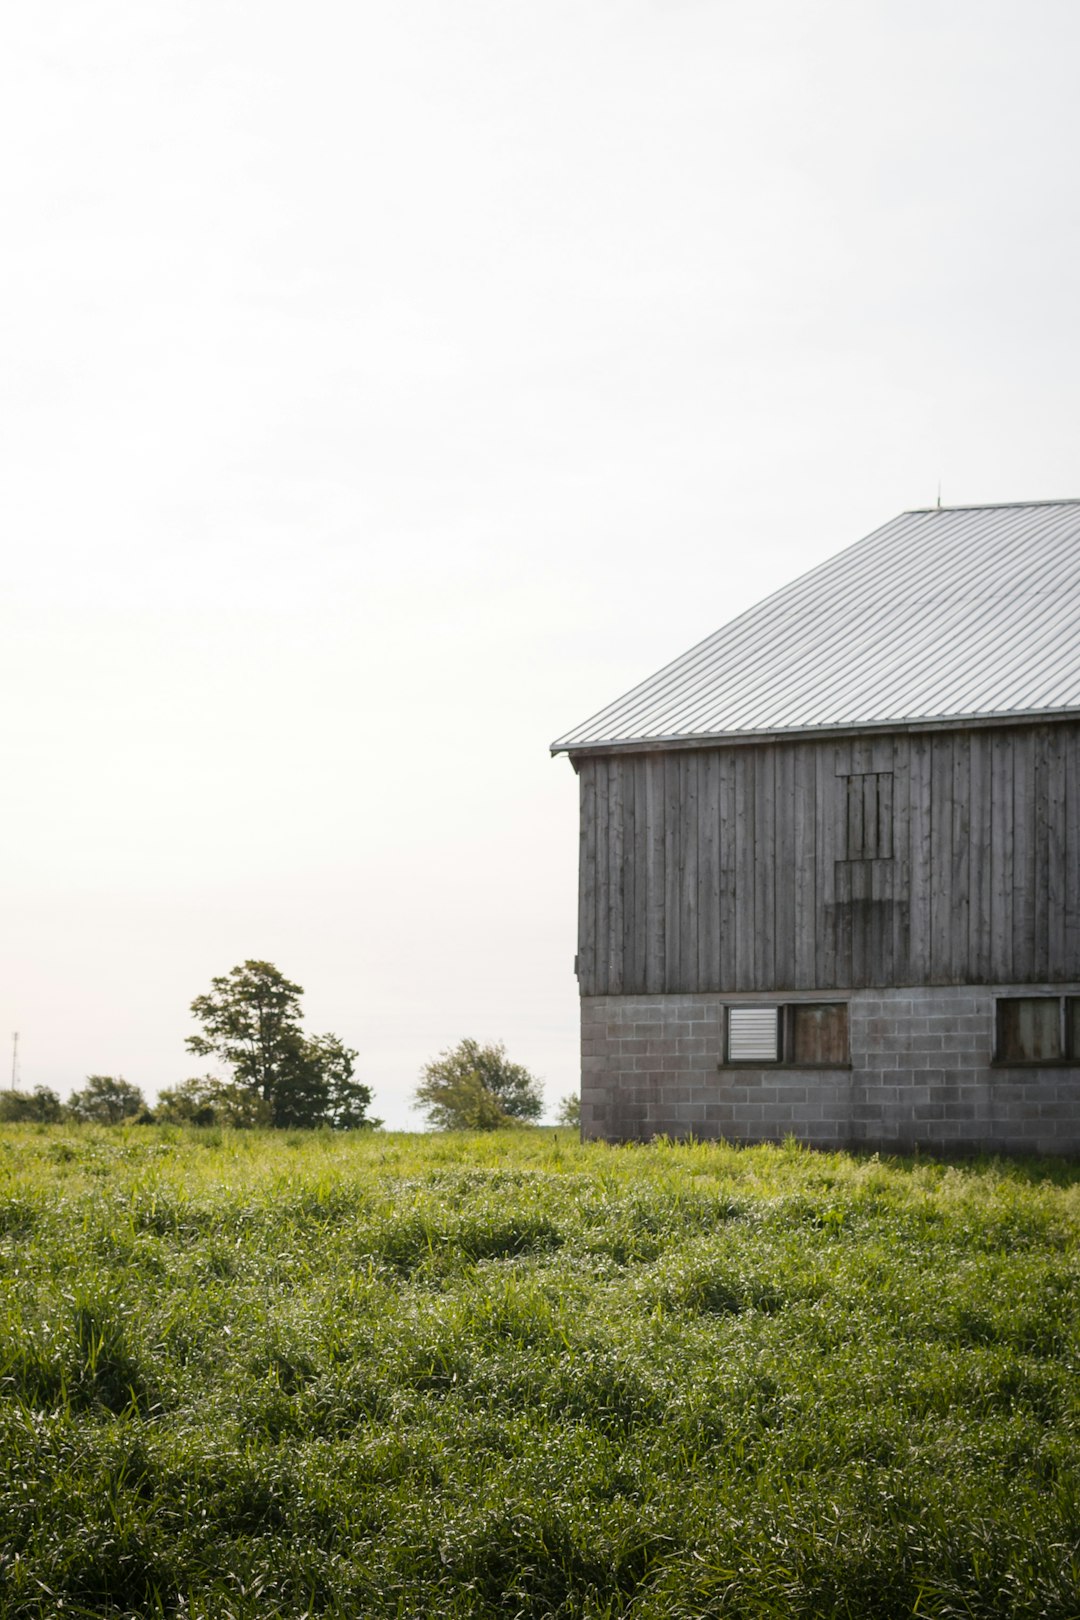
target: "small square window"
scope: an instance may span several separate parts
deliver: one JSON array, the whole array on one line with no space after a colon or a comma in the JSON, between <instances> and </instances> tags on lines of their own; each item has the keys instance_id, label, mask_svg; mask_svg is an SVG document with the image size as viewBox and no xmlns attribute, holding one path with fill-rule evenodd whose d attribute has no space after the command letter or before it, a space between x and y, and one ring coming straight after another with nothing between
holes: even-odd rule
<instances>
[{"instance_id":1,"label":"small square window","mask_svg":"<svg viewBox=\"0 0 1080 1620\"><path fill-rule=\"evenodd\" d=\"M787 1008L789 1037L785 1043L789 1061L794 1065L817 1066L832 1066L845 1065L849 1062L847 1005L843 1003L794 1003Z\"/></svg>"},{"instance_id":2,"label":"small square window","mask_svg":"<svg viewBox=\"0 0 1080 1620\"><path fill-rule=\"evenodd\" d=\"M999 998L997 1002L997 1060L1006 1063L1020 1063L1059 1062L1063 1059L1061 997L1029 997Z\"/></svg>"},{"instance_id":3,"label":"small square window","mask_svg":"<svg viewBox=\"0 0 1080 1620\"><path fill-rule=\"evenodd\" d=\"M779 1008L775 1006L740 1006L728 1008L727 1039L727 1055L730 1062L757 1062L774 1063L779 1061Z\"/></svg>"}]
</instances>

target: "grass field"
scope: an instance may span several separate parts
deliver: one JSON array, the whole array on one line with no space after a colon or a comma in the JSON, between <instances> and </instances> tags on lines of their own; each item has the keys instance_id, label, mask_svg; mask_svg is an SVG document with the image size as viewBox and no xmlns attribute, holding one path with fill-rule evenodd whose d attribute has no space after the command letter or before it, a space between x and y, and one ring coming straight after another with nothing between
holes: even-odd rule
<instances>
[{"instance_id":1,"label":"grass field","mask_svg":"<svg viewBox=\"0 0 1080 1620\"><path fill-rule=\"evenodd\" d=\"M775 1148L579 1146L563 1132L525 1131L482 1137L285 1135L137 1128L6 1127L0 1134L0 1613L4 1616L626 1616L1077 1617L1080 1613L1077 1326L1080 1171L1061 1166L904 1164Z\"/></svg>"}]
</instances>

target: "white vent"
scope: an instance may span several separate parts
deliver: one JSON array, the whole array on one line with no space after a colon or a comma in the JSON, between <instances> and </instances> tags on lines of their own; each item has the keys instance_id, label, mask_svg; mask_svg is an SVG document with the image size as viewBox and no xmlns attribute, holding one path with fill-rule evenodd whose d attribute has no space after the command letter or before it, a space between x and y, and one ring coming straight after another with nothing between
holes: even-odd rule
<instances>
[{"instance_id":1,"label":"white vent","mask_svg":"<svg viewBox=\"0 0 1080 1620\"><path fill-rule=\"evenodd\" d=\"M753 1061L774 1062L778 1061L778 1008L774 1006L729 1007L728 1014L728 1061Z\"/></svg>"}]
</instances>

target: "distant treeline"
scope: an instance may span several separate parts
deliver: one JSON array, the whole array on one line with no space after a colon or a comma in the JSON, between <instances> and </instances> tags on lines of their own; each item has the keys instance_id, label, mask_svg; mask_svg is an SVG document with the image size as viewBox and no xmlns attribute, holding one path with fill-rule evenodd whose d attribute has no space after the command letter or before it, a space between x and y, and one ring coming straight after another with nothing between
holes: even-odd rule
<instances>
[{"instance_id":1,"label":"distant treeline","mask_svg":"<svg viewBox=\"0 0 1080 1620\"><path fill-rule=\"evenodd\" d=\"M163 1091L151 1107L140 1088L120 1076L94 1074L65 1102L47 1087L0 1092L0 1122L215 1125L236 1128L264 1127L351 1130L378 1127L383 1122L370 1116L372 1089L354 1078L357 1054L333 1034L307 1036L301 1026L302 987L286 979L272 963L251 959L212 980L210 992L195 998L190 1009L202 1029L184 1043L197 1056L214 1059L229 1075L225 1080L212 1073L191 1077ZM523 1066L510 1060L502 1043L484 1045L467 1037L424 1066L413 1099L435 1129L485 1130L535 1123L543 1113L543 1083ZM580 1116L578 1098L563 1098L558 1122L576 1127Z\"/></svg>"}]
</instances>

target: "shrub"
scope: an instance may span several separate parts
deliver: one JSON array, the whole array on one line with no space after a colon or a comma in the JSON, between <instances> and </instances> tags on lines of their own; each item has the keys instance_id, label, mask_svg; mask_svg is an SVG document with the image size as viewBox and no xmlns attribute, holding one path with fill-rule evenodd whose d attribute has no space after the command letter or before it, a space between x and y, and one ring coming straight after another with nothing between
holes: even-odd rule
<instances>
[{"instance_id":1,"label":"shrub","mask_svg":"<svg viewBox=\"0 0 1080 1620\"><path fill-rule=\"evenodd\" d=\"M564 1096L560 1101L556 1115L556 1120L558 1124L579 1130L581 1123L581 1100L579 1095L572 1093Z\"/></svg>"},{"instance_id":2,"label":"shrub","mask_svg":"<svg viewBox=\"0 0 1080 1620\"><path fill-rule=\"evenodd\" d=\"M90 1075L83 1090L74 1092L68 1101L67 1110L75 1120L86 1123L116 1124L125 1119L130 1119L146 1109L146 1102L141 1090L121 1077Z\"/></svg>"},{"instance_id":3,"label":"shrub","mask_svg":"<svg viewBox=\"0 0 1080 1620\"><path fill-rule=\"evenodd\" d=\"M246 1128L269 1125L272 1119L271 1106L248 1087L218 1080L211 1075L190 1078L160 1093L156 1116L160 1123Z\"/></svg>"},{"instance_id":4,"label":"shrub","mask_svg":"<svg viewBox=\"0 0 1080 1620\"><path fill-rule=\"evenodd\" d=\"M477 1041L465 1037L456 1047L445 1050L425 1066L413 1098L435 1128L485 1130L535 1121L543 1111L542 1082L521 1065L508 1060L503 1042L481 1047Z\"/></svg>"},{"instance_id":5,"label":"shrub","mask_svg":"<svg viewBox=\"0 0 1080 1620\"><path fill-rule=\"evenodd\" d=\"M52 1123L59 1121L62 1116L62 1106L58 1094L47 1088L39 1085L30 1092L13 1089L0 1093L0 1122L29 1122Z\"/></svg>"}]
</instances>

